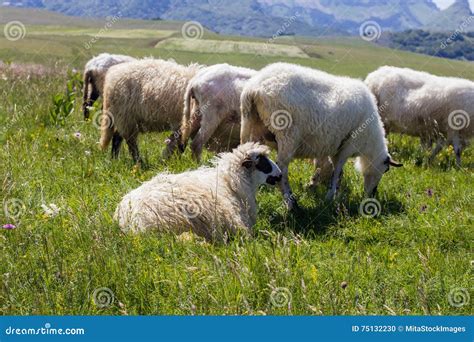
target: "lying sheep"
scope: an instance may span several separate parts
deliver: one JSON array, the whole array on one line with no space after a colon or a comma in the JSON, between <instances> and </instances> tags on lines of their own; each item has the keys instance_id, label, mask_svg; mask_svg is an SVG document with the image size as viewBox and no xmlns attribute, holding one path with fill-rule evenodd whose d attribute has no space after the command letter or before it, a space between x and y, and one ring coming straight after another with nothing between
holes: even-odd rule
<instances>
[{"instance_id":1,"label":"lying sheep","mask_svg":"<svg viewBox=\"0 0 474 342\"><path fill-rule=\"evenodd\" d=\"M180 65L174 62L156 59L144 59L128 63L116 65L110 69L106 76L104 91L104 102L103 107L105 116L101 121L101 138L100 142L102 149L106 149L113 136L112 156L117 158L121 143L124 138L135 163L141 161L137 143L137 135L143 132L175 130L179 127L182 118L184 93L190 79L200 70L201 66L196 64L186 66ZM172 149L179 141L179 137L172 135L169 140L167 148Z\"/></svg>"},{"instance_id":2,"label":"lying sheep","mask_svg":"<svg viewBox=\"0 0 474 342\"><path fill-rule=\"evenodd\" d=\"M252 140L257 141L262 140L278 148L278 164L281 168L283 177L280 186L286 203L289 209L293 208L296 202L292 195L288 179L288 165L293 158L313 158L322 159L330 156L334 169L326 199L333 199L339 184L344 164L349 157L358 155L362 172L364 176L364 187L367 195L373 196L383 174L391 166L402 166L392 160L388 152L382 125L373 96L363 82L345 77L338 77L313 69L285 63L275 63L264 68L248 81L241 95L241 109L242 113L241 142Z\"/></svg>"},{"instance_id":3,"label":"lying sheep","mask_svg":"<svg viewBox=\"0 0 474 342\"><path fill-rule=\"evenodd\" d=\"M89 118L89 109L99 97L103 95L103 90L105 75L109 68L115 65L136 60L135 58L129 56L103 53L88 61L85 67L84 71L83 94L83 113L85 119Z\"/></svg>"},{"instance_id":4,"label":"lying sheep","mask_svg":"<svg viewBox=\"0 0 474 342\"><path fill-rule=\"evenodd\" d=\"M202 167L196 170L177 174L160 174L124 196L117 208L114 216L123 230L134 232L141 232L152 229L169 230L178 234L190 230L199 235L209 239L218 238L226 234L234 233L239 230L249 231L256 222L257 205L255 196L259 185L263 183L274 184L281 179L281 172L277 165L268 158L268 147L254 143L247 143L236 148L231 152L222 154L214 160L214 167Z\"/></svg>"},{"instance_id":5,"label":"lying sheep","mask_svg":"<svg viewBox=\"0 0 474 342\"><path fill-rule=\"evenodd\" d=\"M460 167L462 149L467 145L469 140L474 134L474 126L472 122L474 118L474 82L459 78L434 76L425 72L416 71L406 68L384 66L369 74L365 81L376 97L380 108L382 119L389 132L402 133L421 138L422 144L431 147L433 141L437 141L437 145L433 150L430 158L431 162L446 143L452 144L456 155L456 163Z\"/></svg>"},{"instance_id":6,"label":"lying sheep","mask_svg":"<svg viewBox=\"0 0 474 342\"><path fill-rule=\"evenodd\" d=\"M186 90L184 111L181 129L181 142L185 146L189 138L193 139L191 147L194 158L199 159L204 145L213 137L210 148L217 151L228 150L238 145L240 141L240 95L246 81L255 74L255 70L223 64L218 64L206 68L197 73L195 77L190 81Z\"/></svg>"}]
</instances>

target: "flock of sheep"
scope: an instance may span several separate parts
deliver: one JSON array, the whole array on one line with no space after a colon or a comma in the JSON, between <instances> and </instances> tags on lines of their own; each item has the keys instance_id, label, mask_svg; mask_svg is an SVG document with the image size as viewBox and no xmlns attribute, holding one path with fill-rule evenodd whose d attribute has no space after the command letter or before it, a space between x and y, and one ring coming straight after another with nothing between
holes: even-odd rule
<instances>
[{"instance_id":1,"label":"flock of sheep","mask_svg":"<svg viewBox=\"0 0 474 342\"><path fill-rule=\"evenodd\" d=\"M140 59L119 55L101 54L87 62L84 73L84 117L89 118L89 108L100 95L103 99L100 145L104 150L112 141L112 157L116 158L124 138L135 163L141 162L137 139L139 133L154 131L172 131L162 155L166 158L178 151L183 152L190 138L193 157L199 160L204 145L215 152L233 151L216 156L212 167L205 167L179 174L161 173L123 197L114 215L122 229L135 232L155 229L179 231L191 230L208 239L242 230L247 231L256 223L256 191L260 184L279 184L287 208L292 209L297 205L288 181L288 166L293 158L314 158L315 172L310 184L325 183L330 187L326 199L334 199L341 180L343 167L348 158L358 156L358 167L364 177L365 195L374 196L383 174L393 167L403 166L390 157L385 136L389 132L398 132L421 138L422 144L430 149L435 142L431 159L448 143L453 145L457 164L461 166L461 153L474 133L470 122L474 114L474 82L458 78L440 77L409 69L385 66L369 74L365 81L332 75L318 70L286 63L271 64L259 71L223 64L208 66L193 64L184 66L171 61L150 58ZM269 149L266 145L277 149L277 164L268 158Z\"/></svg>"}]
</instances>

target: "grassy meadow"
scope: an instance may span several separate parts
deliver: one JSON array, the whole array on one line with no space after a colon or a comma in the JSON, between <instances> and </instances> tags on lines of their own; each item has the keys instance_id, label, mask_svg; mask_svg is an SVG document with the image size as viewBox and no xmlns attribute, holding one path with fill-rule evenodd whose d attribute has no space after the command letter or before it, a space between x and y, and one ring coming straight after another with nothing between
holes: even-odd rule
<instances>
[{"instance_id":1,"label":"grassy meadow","mask_svg":"<svg viewBox=\"0 0 474 342\"><path fill-rule=\"evenodd\" d=\"M106 20L69 18L41 11L9 10L0 14L0 35L8 22L19 19L26 29L24 37L13 41L0 36L0 201L0 225L13 224L16 229L0 229L0 315L140 314L349 315L472 315L474 262L472 251L474 234L474 150L472 146L463 152L463 169L456 169L453 149L445 149L430 168L426 164L428 152L422 150L417 139L396 135L389 136L389 149L394 158L404 163L404 168L390 170L381 181L377 198L381 205L380 215L372 218L360 214L359 207L363 199L363 181L351 162L346 165L341 193L337 201L329 205L324 201L325 187L310 190L306 186L313 172L310 160L293 161L290 170L290 181L301 207L295 212L286 212L278 188L262 187L258 194L259 218L252 237L236 237L225 243L209 243L190 234L180 235L150 233L134 236L123 234L112 218L116 206L123 195L161 171L179 172L198 167L188 151L167 161L161 159L164 138L170 133L140 135L139 145L148 167L134 167L125 145L118 161L98 149L99 131L94 121L84 121L81 111L81 93L77 73L92 56L104 52L175 59L179 63L197 62L206 64L227 63L255 68L277 61L286 61L314 67L336 74L362 78L381 65L405 66L440 74L474 79L473 63L442 59L378 47L355 37L314 39L294 37L279 38L272 42L262 39L221 36L205 31L201 40L222 41L224 48L216 50L193 49L197 42L182 40L181 23L119 19L104 32ZM52 97L65 96L69 82L70 115L60 120L51 113L55 107ZM254 43L281 45L282 55L255 53ZM234 41L251 42L251 52L241 51L248 45L240 44L237 52L227 47ZM301 51L302 57L292 57L284 51ZM214 155L206 151L203 158L205 163ZM179 44L165 42L170 38L179 40Z\"/></svg>"}]
</instances>

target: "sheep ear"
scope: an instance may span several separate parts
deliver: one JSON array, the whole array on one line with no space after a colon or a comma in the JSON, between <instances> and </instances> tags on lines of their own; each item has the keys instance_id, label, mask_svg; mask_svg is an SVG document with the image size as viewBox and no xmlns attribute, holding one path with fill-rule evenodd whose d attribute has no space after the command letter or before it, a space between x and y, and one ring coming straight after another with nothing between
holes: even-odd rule
<instances>
[{"instance_id":1,"label":"sheep ear","mask_svg":"<svg viewBox=\"0 0 474 342\"><path fill-rule=\"evenodd\" d=\"M395 161L390 157L389 161L389 165L395 167L402 167L403 165L403 164L396 161Z\"/></svg>"},{"instance_id":2,"label":"sheep ear","mask_svg":"<svg viewBox=\"0 0 474 342\"><path fill-rule=\"evenodd\" d=\"M248 169L252 167L253 163L253 161L249 158L248 157L242 162L242 166Z\"/></svg>"}]
</instances>

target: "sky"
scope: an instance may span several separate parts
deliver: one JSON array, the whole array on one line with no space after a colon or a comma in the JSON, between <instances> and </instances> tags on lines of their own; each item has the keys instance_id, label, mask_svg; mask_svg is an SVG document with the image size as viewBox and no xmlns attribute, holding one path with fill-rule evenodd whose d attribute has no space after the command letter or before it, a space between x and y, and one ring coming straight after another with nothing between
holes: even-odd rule
<instances>
[{"instance_id":1,"label":"sky","mask_svg":"<svg viewBox=\"0 0 474 342\"><path fill-rule=\"evenodd\" d=\"M454 3L455 0L433 0L439 8L443 9L447 7L453 3ZM473 11L474 9L474 0L469 0L470 6Z\"/></svg>"}]
</instances>

